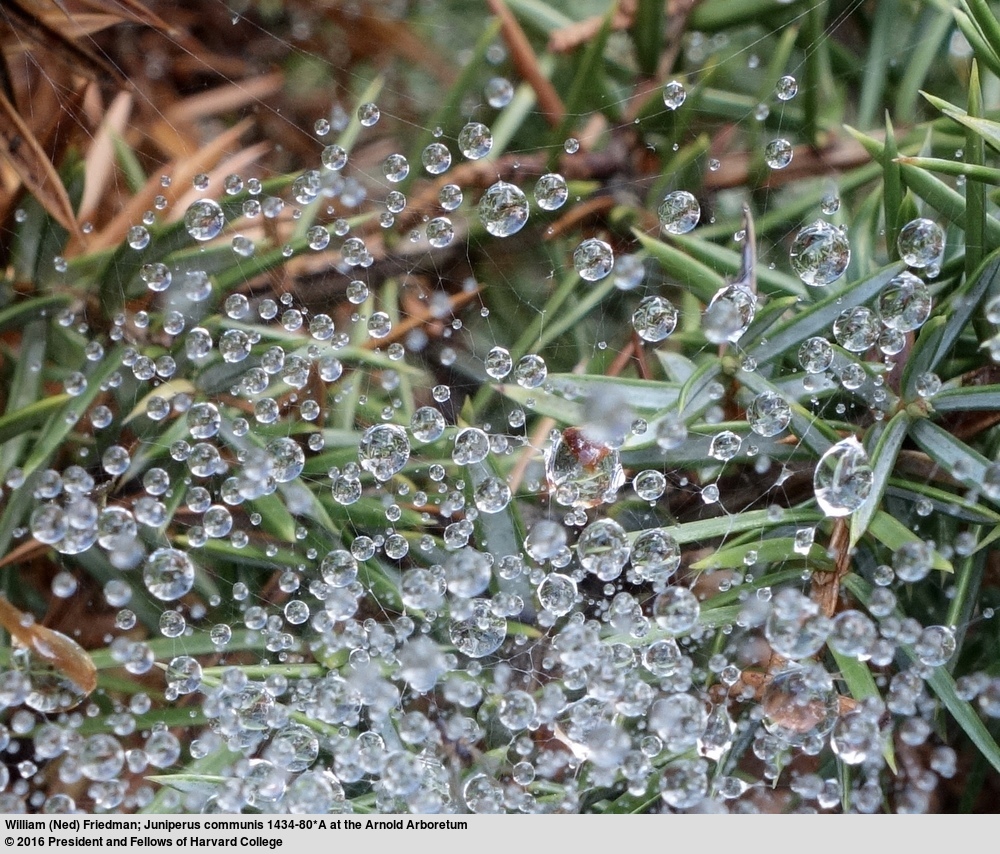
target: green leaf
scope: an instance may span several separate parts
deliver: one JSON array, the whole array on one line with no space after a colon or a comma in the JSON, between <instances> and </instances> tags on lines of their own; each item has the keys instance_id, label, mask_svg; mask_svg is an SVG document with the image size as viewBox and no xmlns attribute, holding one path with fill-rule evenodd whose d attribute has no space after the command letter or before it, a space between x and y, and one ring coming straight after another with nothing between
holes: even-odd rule
<instances>
[{"instance_id":1,"label":"green leaf","mask_svg":"<svg viewBox=\"0 0 1000 854\"><path fill-rule=\"evenodd\" d=\"M911 435L914 440L943 471L969 488L980 489L985 480L985 472L991 461L939 426L925 419L919 419L912 426Z\"/></svg>"},{"instance_id":2,"label":"green leaf","mask_svg":"<svg viewBox=\"0 0 1000 854\"><path fill-rule=\"evenodd\" d=\"M787 509L775 515L770 510L748 511L741 514L684 523L669 528L668 532L680 544L705 541L726 537L752 530L762 531L781 525L815 524L824 518L822 514L809 510ZM635 539L642 531L636 531L629 534L630 539Z\"/></svg>"},{"instance_id":3,"label":"green leaf","mask_svg":"<svg viewBox=\"0 0 1000 854\"><path fill-rule=\"evenodd\" d=\"M725 283L725 279L709 266L695 259L675 246L656 239L637 229L632 232L652 258L657 261L664 271L670 278L684 283L685 287L697 296L701 302L708 303Z\"/></svg>"},{"instance_id":4,"label":"green leaf","mask_svg":"<svg viewBox=\"0 0 1000 854\"><path fill-rule=\"evenodd\" d=\"M966 329L970 318L987 293L1000 285L1000 249L990 255L977 270L975 274L951 295L947 302L937 307L934 317L943 319L924 325L904 368L902 383L904 400L911 401L917 398L916 385L922 373L937 370L944 359L953 349L957 340Z\"/></svg>"},{"instance_id":5,"label":"green leaf","mask_svg":"<svg viewBox=\"0 0 1000 854\"><path fill-rule=\"evenodd\" d=\"M795 537L775 537L722 549L691 564L690 569L697 571L745 567L748 553L755 554L753 561L768 564L783 563L791 560L808 562L811 567L833 569L833 564L826 553L826 549L814 543L807 554L803 555L794 551Z\"/></svg>"},{"instance_id":6,"label":"green leaf","mask_svg":"<svg viewBox=\"0 0 1000 854\"><path fill-rule=\"evenodd\" d=\"M923 542L922 538L905 526L902 522L883 510L878 510L868 525L868 533L894 553L905 544ZM935 550L933 554L932 567L945 572L953 573L953 565Z\"/></svg>"},{"instance_id":7,"label":"green leaf","mask_svg":"<svg viewBox=\"0 0 1000 854\"><path fill-rule=\"evenodd\" d=\"M655 75L662 47L664 7L662 0L638 0L635 16L630 32L635 46L640 69L645 76L651 77Z\"/></svg>"},{"instance_id":8,"label":"green leaf","mask_svg":"<svg viewBox=\"0 0 1000 854\"><path fill-rule=\"evenodd\" d=\"M932 398L932 405L935 412L996 410L1000 410L1000 384L978 386L964 386L944 389Z\"/></svg>"},{"instance_id":9,"label":"green leaf","mask_svg":"<svg viewBox=\"0 0 1000 854\"><path fill-rule=\"evenodd\" d=\"M870 457L873 476L871 494L850 518L850 549L854 547L866 532L873 516L880 509L883 497L889 478L895 470L898 455L910 424L910 417L905 410L901 410L882 428Z\"/></svg>"},{"instance_id":10,"label":"green leaf","mask_svg":"<svg viewBox=\"0 0 1000 854\"><path fill-rule=\"evenodd\" d=\"M828 644L827 646L837 665L842 679L846 684L852 698L860 702L870 697L882 698L874 678L867 664L854 657L841 654ZM883 755L889 767L893 773L897 772L893 742L891 738L886 738L883 747Z\"/></svg>"}]
</instances>

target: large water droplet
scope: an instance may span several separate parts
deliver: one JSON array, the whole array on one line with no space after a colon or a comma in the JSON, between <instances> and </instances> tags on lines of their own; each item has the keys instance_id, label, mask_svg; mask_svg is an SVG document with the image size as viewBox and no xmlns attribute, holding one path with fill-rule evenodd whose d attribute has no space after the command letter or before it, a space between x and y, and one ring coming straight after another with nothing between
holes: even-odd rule
<instances>
[{"instance_id":1,"label":"large water droplet","mask_svg":"<svg viewBox=\"0 0 1000 854\"><path fill-rule=\"evenodd\" d=\"M897 246L900 257L908 266L916 268L925 268L938 265L944 253L945 245L945 235L943 229L931 219L919 218L906 223L900 231L897 241Z\"/></svg>"},{"instance_id":2,"label":"large water droplet","mask_svg":"<svg viewBox=\"0 0 1000 854\"><path fill-rule=\"evenodd\" d=\"M752 322L756 312L757 298L748 288L740 284L731 284L719 289L707 307L702 319L702 331L709 342L719 344L738 341Z\"/></svg>"},{"instance_id":3,"label":"large water droplet","mask_svg":"<svg viewBox=\"0 0 1000 854\"><path fill-rule=\"evenodd\" d=\"M756 396L747 409L747 420L752 430L759 435L766 437L776 436L787 427L791 419L791 410L787 401L778 393L770 391L764 391Z\"/></svg>"},{"instance_id":4,"label":"large water droplet","mask_svg":"<svg viewBox=\"0 0 1000 854\"><path fill-rule=\"evenodd\" d=\"M155 597L163 601L173 601L187 594L193 587L195 575L194 565L185 553L173 548L161 548L154 551L147 559L143 569L143 580L147 589Z\"/></svg>"},{"instance_id":5,"label":"large water droplet","mask_svg":"<svg viewBox=\"0 0 1000 854\"><path fill-rule=\"evenodd\" d=\"M700 205L694 195L684 190L679 190L667 194L657 211L661 227L668 233L680 235L691 231L698 223L701 213Z\"/></svg>"},{"instance_id":6,"label":"large water droplet","mask_svg":"<svg viewBox=\"0 0 1000 854\"><path fill-rule=\"evenodd\" d=\"M184 217L184 224L188 234L197 241L207 241L216 237L223 229L225 222L223 210L216 202L210 199L202 199L192 203L188 208Z\"/></svg>"},{"instance_id":7,"label":"large water droplet","mask_svg":"<svg viewBox=\"0 0 1000 854\"><path fill-rule=\"evenodd\" d=\"M518 187L503 181L498 181L488 188L481 198L478 209L480 219L489 233L498 237L508 237L520 231L527 221L529 212L528 202L524 194Z\"/></svg>"},{"instance_id":8,"label":"large water droplet","mask_svg":"<svg viewBox=\"0 0 1000 854\"><path fill-rule=\"evenodd\" d=\"M929 317L932 307L932 298L929 290L922 280L907 270L889 281L879 296L877 307L880 318L886 327L902 332L913 331L920 328Z\"/></svg>"},{"instance_id":9,"label":"large water droplet","mask_svg":"<svg viewBox=\"0 0 1000 854\"><path fill-rule=\"evenodd\" d=\"M623 484L625 479L618 451L602 444L590 441L578 428L567 428L546 451L546 474L549 488L558 503L566 506L589 507L614 500L615 494Z\"/></svg>"},{"instance_id":10,"label":"large water droplet","mask_svg":"<svg viewBox=\"0 0 1000 854\"><path fill-rule=\"evenodd\" d=\"M814 475L814 489L816 498L821 510L828 516L834 517L847 516L859 509L869 496L873 485L873 473L867 453L856 437L851 436L835 444L824 453L817 464Z\"/></svg>"},{"instance_id":11,"label":"large water droplet","mask_svg":"<svg viewBox=\"0 0 1000 854\"><path fill-rule=\"evenodd\" d=\"M799 231L790 249L790 262L797 275L805 284L816 287L828 285L841 277L847 269L850 259L850 247L845 231L822 220L818 220Z\"/></svg>"},{"instance_id":12,"label":"large water droplet","mask_svg":"<svg viewBox=\"0 0 1000 854\"><path fill-rule=\"evenodd\" d=\"M574 252L573 259L575 268L581 278L587 281L597 281L607 276L612 270L614 263L613 252L610 245L604 241L594 238L589 238L580 243Z\"/></svg>"},{"instance_id":13,"label":"large water droplet","mask_svg":"<svg viewBox=\"0 0 1000 854\"><path fill-rule=\"evenodd\" d=\"M405 466L410 457L410 446L404 429L398 425L388 424L380 424L368 428L363 435L359 445L358 455L361 467L370 472L380 481L387 481Z\"/></svg>"}]
</instances>

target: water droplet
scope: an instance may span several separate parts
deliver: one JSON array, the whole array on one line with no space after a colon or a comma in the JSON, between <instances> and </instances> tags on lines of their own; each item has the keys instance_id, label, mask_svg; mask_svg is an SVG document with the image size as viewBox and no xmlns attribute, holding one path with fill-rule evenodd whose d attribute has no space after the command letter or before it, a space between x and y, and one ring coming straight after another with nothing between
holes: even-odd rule
<instances>
[{"instance_id":1,"label":"water droplet","mask_svg":"<svg viewBox=\"0 0 1000 854\"><path fill-rule=\"evenodd\" d=\"M822 220L818 220L799 231L790 249L790 262L797 275L805 284L816 287L828 285L841 277L848 267L850 260L850 247L845 231Z\"/></svg>"},{"instance_id":2,"label":"water droplet","mask_svg":"<svg viewBox=\"0 0 1000 854\"><path fill-rule=\"evenodd\" d=\"M194 565L185 553L172 548L159 548L149 555L143 567L143 580L147 589L154 597L163 601L172 601L180 598L189 592L193 587L195 575Z\"/></svg>"},{"instance_id":3,"label":"water droplet","mask_svg":"<svg viewBox=\"0 0 1000 854\"><path fill-rule=\"evenodd\" d=\"M477 160L486 156L491 150L493 143L493 138L489 128L484 124L477 122L470 122L463 127L458 136L458 148L468 160Z\"/></svg>"},{"instance_id":4,"label":"water droplet","mask_svg":"<svg viewBox=\"0 0 1000 854\"><path fill-rule=\"evenodd\" d=\"M874 345L878 339L879 331L879 324L873 311L863 306L846 309L838 316L833 325L834 336L838 344L848 351L861 353L866 351Z\"/></svg>"},{"instance_id":5,"label":"water droplet","mask_svg":"<svg viewBox=\"0 0 1000 854\"><path fill-rule=\"evenodd\" d=\"M361 467L370 472L380 481L386 481L405 467L410 455L410 445L403 428L392 424L380 424L368 428L364 433L359 444L358 455Z\"/></svg>"},{"instance_id":6,"label":"water droplet","mask_svg":"<svg viewBox=\"0 0 1000 854\"><path fill-rule=\"evenodd\" d=\"M612 270L614 263L614 258L612 250L609 244L596 238L589 238L580 243L575 250L573 256L574 266L581 278L587 281L597 281L607 276Z\"/></svg>"},{"instance_id":7,"label":"water droplet","mask_svg":"<svg viewBox=\"0 0 1000 854\"><path fill-rule=\"evenodd\" d=\"M791 144L783 138L779 138L768 143L765 147L764 155L766 164L771 168L778 170L783 169L791 163L793 156L793 150Z\"/></svg>"},{"instance_id":8,"label":"water droplet","mask_svg":"<svg viewBox=\"0 0 1000 854\"><path fill-rule=\"evenodd\" d=\"M701 214L700 206L695 196L686 190L677 190L666 195L657 212L662 229L669 233L677 235L688 233L698 224Z\"/></svg>"},{"instance_id":9,"label":"water droplet","mask_svg":"<svg viewBox=\"0 0 1000 854\"><path fill-rule=\"evenodd\" d=\"M886 327L901 332L909 332L920 328L927 320L932 309L932 299L928 287L917 277L907 270L889 281L879 296L877 307L881 321Z\"/></svg>"},{"instance_id":10,"label":"water droplet","mask_svg":"<svg viewBox=\"0 0 1000 854\"><path fill-rule=\"evenodd\" d=\"M624 472L621 465L618 451L602 444L589 441L579 428L566 428L545 452L546 473L549 489L559 504L577 507L589 507L614 500L615 494L624 483Z\"/></svg>"},{"instance_id":11,"label":"water droplet","mask_svg":"<svg viewBox=\"0 0 1000 854\"><path fill-rule=\"evenodd\" d=\"M662 93L665 106L670 110L676 110L683 104L687 96L686 90L683 84L676 80L672 80L665 85Z\"/></svg>"},{"instance_id":12,"label":"water droplet","mask_svg":"<svg viewBox=\"0 0 1000 854\"><path fill-rule=\"evenodd\" d=\"M505 348L497 346L492 348L488 353L484 361L485 372L491 377L498 380L505 378L510 372L513 366L512 358L509 352Z\"/></svg>"},{"instance_id":13,"label":"water droplet","mask_svg":"<svg viewBox=\"0 0 1000 854\"><path fill-rule=\"evenodd\" d=\"M518 385L525 388L537 388L545 381L547 374L547 368L545 362L539 355L529 354L524 356L518 361L513 370L513 376Z\"/></svg>"},{"instance_id":14,"label":"water droplet","mask_svg":"<svg viewBox=\"0 0 1000 854\"><path fill-rule=\"evenodd\" d=\"M702 331L709 342L716 344L739 341L756 314L757 298L749 289L740 284L731 284L719 289L707 307L702 319Z\"/></svg>"},{"instance_id":15,"label":"water droplet","mask_svg":"<svg viewBox=\"0 0 1000 854\"><path fill-rule=\"evenodd\" d=\"M572 578L556 573L551 573L544 578L537 588L538 600L542 607L556 616L563 616L572 610L577 596L577 584Z\"/></svg>"},{"instance_id":16,"label":"water droplet","mask_svg":"<svg viewBox=\"0 0 1000 854\"><path fill-rule=\"evenodd\" d=\"M202 199L192 203L185 212L184 223L187 233L194 239L198 241L208 241L219 235L224 227L225 219L222 208L214 201L210 199Z\"/></svg>"},{"instance_id":17,"label":"water droplet","mask_svg":"<svg viewBox=\"0 0 1000 854\"><path fill-rule=\"evenodd\" d=\"M447 146L439 142L434 142L426 146L422 153L421 158L422 163L426 171L432 175L438 175L447 171L451 164L452 160L452 156Z\"/></svg>"},{"instance_id":18,"label":"water droplet","mask_svg":"<svg viewBox=\"0 0 1000 854\"><path fill-rule=\"evenodd\" d=\"M376 104L369 102L361 105L358 109L358 119L363 127L372 127L380 120L380 110Z\"/></svg>"},{"instance_id":19,"label":"water droplet","mask_svg":"<svg viewBox=\"0 0 1000 854\"><path fill-rule=\"evenodd\" d=\"M859 509L869 496L873 485L873 473L867 453L856 437L851 436L830 447L818 461L814 475L814 489L816 498L821 510L828 516L837 517L849 515Z\"/></svg>"},{"instance_id":20,"label":"water droplet","mask_svg":"<svg viewBox=\"0 0 1000 854\"><path fill-rule=\"evenodd\" d=\"M911 221L902 227L896 242L900 257L908 266L916 268L927 268L939 264L943 256L945 247L945 235L943 229L934 221L924 218L919 218Z\"/></svg>"},{"instance_id":21,"label":"water droplet","mask_svg":"<svg viewBox=\"0 0 1000 854\"><path fill-rule=\"evenodd\" d=\"M775 91L776 97L781 101L788 101L795 97L798 91L798 84L796 78L789 75L785 75L778 80Z\"/></svg>"},{"instance_id":22,"label":"water droplet","mask_svg":"<svg viewBox=\"0 0 1000 854\"><path fill-rule=\"evenodd\" d=\"M672 587L656 596L653 606L653 616L658 626L673 635L679 636L691 631L697 623L700 615L700 605L695 595L687 587Z\"/></svg>"},{"instance_id":23,"label":"water droplet","mask_svg":"<svg viewBox=\"0 0 1000 854\"><path fill-rule=\"evenodd\" d=\"M498 181L485 191L479 203L478 211L480 219L489 233L498 237L508 237L520 231L527 221L529 212L528 203L524 194L518 187L502 181Z\"/></svg>"},{"instance_id":24,"label":"water droplet","mask_svg":"<svg viewBox=\"0 0 1000 854\"><path fill-rule=\"evenodd\" d=\"M786 428L791 420L791 410L787 401L778 393L771 391L764 391L756 396L747 409L747 420L751 428L756 434L766 437L776 436Z\"/></svg>"},{"instance_id":25,"label":"water droplet","mask_svg":"<svg viewBox=\"0 0 1000 854\"><path fill-rule=\"evenodd\" d=\"M409 173L409 165L404 155L396 153L390 155L384 160L382 168L383 174L387 180L394 183L398 183L405 179Z\"/></svg>"},{"instance_id":26,"label":"water droplet","mask_svg":"<svg viewBox=\"0 0 1000 854\"><path fill-rule=\"evenodd\" d=\"M514 93L514 88L510 81L502 77L493 77L487 83L485 87L485 94L488 104L495 109L501 109L509 104L513 97Z\"/></svg>"},{"instance_id":27,"label":"water droplet","mask_svg":"<svg viewBox=\"0 0 1000 854\"><path fill-rule=\"evenodd\" d=\"M565 179L557 173L548 173L540 177L534 186L534 198L539 207L544 210L551 211L560 208L566 201L568 197L568 189Z\"/></svg>"},{"instance_id":28,"label":"water droplet","mask_svg":"<svg viewBox=\"0 0 1000 854\"><path fill-rule=\"evenodd\" d=\"M834 357L832 345L823 337L815 336L804 341L798 352L798 360L801 367L809 374L819 374L831 367Z\"/></svg>"}]
</instances>

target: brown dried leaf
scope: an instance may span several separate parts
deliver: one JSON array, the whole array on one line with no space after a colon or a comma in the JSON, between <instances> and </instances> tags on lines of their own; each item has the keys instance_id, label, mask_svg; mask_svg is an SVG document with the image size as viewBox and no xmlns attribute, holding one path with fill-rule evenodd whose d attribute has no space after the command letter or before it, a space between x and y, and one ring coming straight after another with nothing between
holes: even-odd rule
<instances>
[{"instance_id":1,"label":"brown dried leaf","mask_svg":"<svg viewBox=\"0 0 1000 854\"><path fill-rule=\"evenodd\" d=\"M594 38L600 31L605 19L605 15L596 15L552 32L549 43L549 48L555 53L566 53L571 51ZM612 30L624 30L630 28L634 21L636 10L636 0L621 0L612 17L611 26Z\"/></svg>"},{"instance_id":2,"label":"brown dried leaf","mask_svg":"<svg viewBox=\"0 0 1000 854\"><path fill-rule=\"evenodd\" d=\"M89 694L95 690L97 683L97 671L91 657L79 644L61 633L33 622L31 618L11 604L7 599L0 597L0 625L18 642L61 673L84 693Z\"/></svg>"},{"instance_id":3,"label":"brown dried leaf","mask_svg":"<svg viewBox=\"0 0 1000 854\"><path fill-rule=\"evenodd\" d=\"M65 228L82 241L82 235L67 192L56 171L39 142L8 98L0 93L0 153L11 165L23 183L50 215Z\"/></svg>"},{"instance_id":4,"label":"brown dried leaf","mask_svg":"<svg viewBox=\"0 0 1000 854\"><path fill-rule=\"evenodd\" d=\"M51 4L35 0L16 0L0 4L0 23L10 30L11 36L0 41L0 46L9 41L18 47L26 40L48 50L75 71L96 79L104 76L124 85L125 81L118 69L98 54L80 45L58 25L50 24L45 13L52 13ZM71 16L64 11L64 24L72 30Z\"/></svg>"},{"instance_id":5,"label":"brown dried leaf","mask_svg":"<svg viewBox=\"0 0 1000 854\"><path fill-rule=\"evenodd\" d=\"M540 109L550 124L556 128L560 125L565 115L565 107L556 89L540 69L537 57L528 39L516 18L511 12L503 0L488 0L488 5L501 22L501 32L509 48L514 65L521 77L525 79L534 91Z\"/></svg>"}]
</instances>

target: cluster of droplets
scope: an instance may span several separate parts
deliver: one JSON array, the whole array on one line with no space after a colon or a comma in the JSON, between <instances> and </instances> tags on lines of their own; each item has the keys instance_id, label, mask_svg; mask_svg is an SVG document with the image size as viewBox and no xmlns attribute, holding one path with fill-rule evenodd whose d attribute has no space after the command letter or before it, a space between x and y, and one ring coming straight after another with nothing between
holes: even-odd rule
<instances>
[{"instance_id":1,"label":"cluster of droplets","mask_svg":"<svg viewBox=\"0 0 1000 854\"><path fill-rule=\"evenodd\" d=\"M350 152L332 142L290 188L292 202L264 194L261 182L228 176L223 203L200 197L183 214L183 228L197 246L218 239L237 218L297 219L320 202L341 207L346 216L304 228L304 248L339 253L351 328L294 300L227 293L217 324L206 321L204 308L220 286L205 270L144 262L138 277L163 308L161 335L171 354L129 345L102 392L126 386L140 404L129 417L170 436L152 465L143 443L102 444L97 476L80 466L34 473L27 535L65 555L97 554L112 569L102 595L116 611L111 659L136 677L154 671L154 644L132 638L141 602L161 608L157 630L176 645L162 663L165 700L190 699L192 714L210 722L188 746L146 718L151 702L144 693L107 715L71 680L23 646L0 677L0 703L14 714L0 737L30 740L36 758L19 769L22 784L38 773L37 762L59 759L59 780L69 786L86 780L88 804L105 811L150 804L153 788L128 789L122 778L234 751L212 786L160 792L158 807L210 812L351 812L350 792L371 792L378 812L527 812L577 809L587 787L615 787L673 810L754 809L754 784L736 772L735 745L751 751L773 783L793 750L813 757L827 747L843 764L861 768L851 800L859 811L878 809L889 738L914 746L933 743L927 678L956 652L955 628L899 618L892 587L922 582L941 561L933 543L911 540L877 571L868 613L852 609L831 616L795 585L772 590L755 547L736 566L690 567L684 534L667 515L620 512L633 493L650 512L674 489L667 464L638 469L623 501L630 438L640 442L648 424L631 421L627 401L589 402L587 423L553 430L522 491L544 494L543 511L508 529L506 511L522 484L501 475L516 450L529 449L523 410L510 413L508 430L456 422L447 385L433 386L428 401L406 413L397 393L409 353L424 349L419 335L400 336L392 314L377 309L364 277L376 258L346 217L366 202L366 185L348 176ZM899 353L901 336L919 329L932 312L929 288L914 272L902 272L884 287L873 306L844 308L827 335L808 338L797 355L806 379L839 370L845 389L858 389L868 376L839 364L829 336L848 353ZM495 143L489 125L470 120L448 144L438 132L415 161L393 152L379 166L386 187L379 224L388 229L406 212L408 182L421 169L436 182L458 161L488 161ZM469 226L505 240L563 207L572 192L563 174L548 171L533 182L497 179L480 194ZM835 519L858 512L872 495L874 474L867 450L850 435L824 449L813 472L813 496L822 515ZM800 405L793 391L764 390L742 400L747 429L714 429L701 454L713 472L787 432ZM738 345L758 314L753 231L743 231L743 271L708 300L699 329L712 345ZM788 254L792 269L809 288L829 287L845 275L851 259L846 230L821 219L797 231ZM644 255L620 253L608 234L581 239L567 259L586 288L605 279L627 293L645 281ZM850 659L885 667L904 654L913 664L891 678L883 701L850 702L818 657L826 647ZM481 360L484 378L539 395L553 392L544 356L493 346ZM644 292L630 303L632 327L641 342L658 346L676 332L681 313L666 295ZM903 226L897 249L906 265L932 277L944 254L944 231L924 218ZM410 237L436 250L454 244L463 188L443 182L435 210ZM690 233L703 219L697 197L674 189L655 208L665 239ZM220 583L205 571L213 551L275 574L273 602L242 581ZM327 401L378 400L364 429L347 438L323 419ZM798 773L790 786L802 802L830 810L844 800L839 781ZM958 686L989 717L1000 717L1000 680L983 677ZM649 431L665 454L689 441L687 421L671 410ZM954 775L955 757L938 746L920 784L904 790L915 810L928 775ZM815 560L814 527L782 526L798 558ZM497 75L483 90L489 107L502 110L514 96L511 82ZM764 149L767 166L782 170L792 161L792 145L778 138ZM287 509L285 542L264 524L259 506ZM223 664L209 667L184 645L203 634ZM688 95L684 84L671 80L661 93L667 111L679 111ZM96 435L122 416L103 404L88 411ZM149 322L122 316L110 338L119 343ZM376 353L379 371L366 376L358 366L358 341ZM247 648L267 652L251 668L229 663L228 654ZM56 813L77 807L70 796L53 795L35 805ZM136 225L127 241L137 253L151 248L151 231ZM52 589L61 599L75 595L76 578L61 572ZM364 129L380 122L379 106L369 102L356 113ZM84 396L89 382L82 372L64 381L69 396ZM167 538L167 526L179 506L186 522L183 537ZM0 801L12 813L28 787L14 784ZM110 733L83 735L85 719L105 716ZM775 93L783 103L797 94L795 78L782 77ZM202 384L170 383L181 366L201 374ZM232 251L250 258L254 243L236 233ZM325 519L366 520L332 535ZM719 503L719 486L710 482L702 493L706 504ZM226 594L234 607L226 618L212 616ZM26 486L17 470L6 477L8 490ZM710 585L727 595L726 606L711 601ZM477 763L485 748L500 758Z\"/></svg>"}]
</instances>

